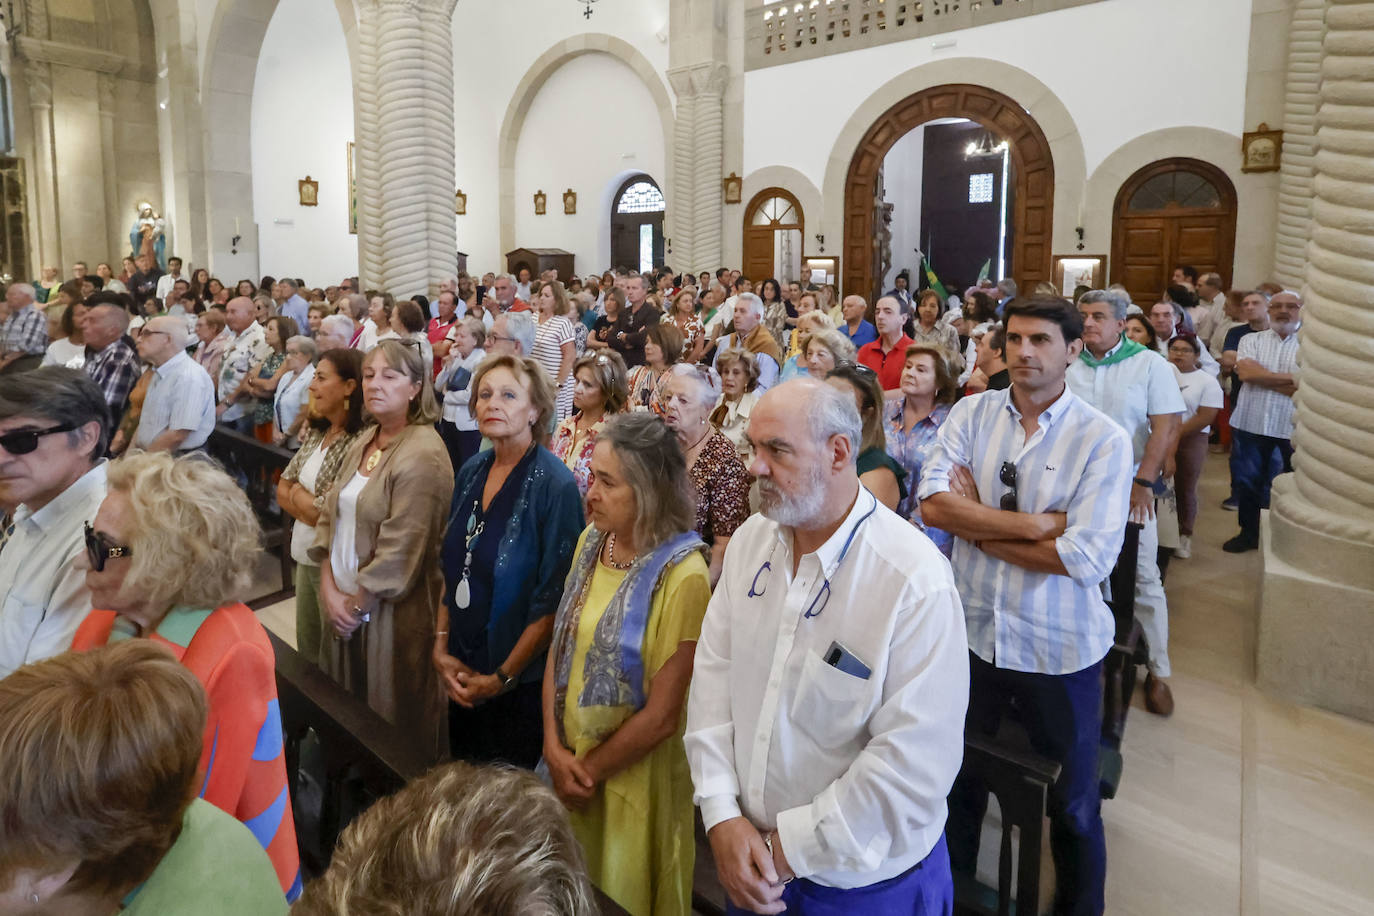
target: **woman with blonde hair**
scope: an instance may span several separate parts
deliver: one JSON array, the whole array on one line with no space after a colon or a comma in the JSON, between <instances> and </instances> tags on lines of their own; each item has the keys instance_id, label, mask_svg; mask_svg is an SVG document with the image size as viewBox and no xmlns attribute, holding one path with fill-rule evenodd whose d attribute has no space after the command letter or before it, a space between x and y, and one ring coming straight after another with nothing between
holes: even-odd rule
<instances>
[{"instance_id":1,"label":"woman with blonde hair","mask_svg":"<svg viewBox=\"0 0 1374 916\"><path fill-rule=\"evenodd\" d=\"M288 908L266 854L245 825L195 795L200 783L208 703L200 682L168 652L146 640L132 640L82 653L68 653L23 667L0 681L0 805L6 829L0 831L0 910L10 916L116 913L132 916L192 913L202 916L284 916Z\"/></svg>"},{"instance_id":2,"label":"woman with blonde hair","mask_svg":"<svg viewBox=\"0 0 1374 916\"><path fill-rule=\"evenodd\" d=\"M627 408L629 397L624 363L618 352L608 349L581 356L575 365L574 413L559 424L552 439L551 451L572 471L580 493L585 496L591 482L590 461L596 441L606 421Z\"/></svg>"},{"instance_id":3,"label":"woman with blonde hair","mask_svg":"<svg viewBox=\"0 0 1374 916\"><path fill-rule=\"evenodd\" d=\"M432 661L449 699L450 752L456 758L479 762L505 762L531 769L537 764L543 744L540 686L553 621L577 538L583 527L582 497L570 470L545 447L555 405L553 389L543 368L533 359L500 354L486 358L472 377L470 407L492 448L467 461L458 472L439 565L446 583L433 631Z\"/></svg>"},{"instance_id":4,"label":"woman with blonde hair","mask_svg":"<svg viewBox=\"0 0 1374 916\"><path fill-rule=\"evenodd\" d=\"M291 900L300 892L300 872L293 819L289 801L274 672L276 659L266 632L242 599L247 595L260 552L260 528L245 493L218 466L199 458L136 452L107 466L107 497L86 529L87 583L94 609L77 630L71 647L78 652L139 637L168 649L203 685L209 702L201 756L200 798L254 827L254 832L274 863L282 892Z\"/></svg>"},{"instance_id":5,"label":"woman with blonde hair","mask_svg":"<svg viewBox=\"0 0 1374 916\"><path fill-rule=\"evenodd\" d=\"M454 476L447 451L434 426L440 414L428 376L430 367L416 347L385 339L368 352L361 367L364 408L372 425L360 434L344 456L334 485L325 498L308 556L320 564L320 601L331 638L322 640L321 667L403 733L414 736L419 751L438 758L443 736L441 691L428 659L433 617L443 584L437 557Z\"/></svg>"},{"instance_id":6,"label":"woman with blonde hair","mask_svg":"<svg viewBox=\"0 0 1374 916\"><path fill-rule=\"evenodd\" d=\"M528 355L535 359L548 373L556 391L555 421L561 421L571 413L573 398L573 365L576 359L576 333L572 321L567 317L572 309L562 283L555 279L541 284L533 296L532 306L538 321L533 349Z\"/></svg>"},{"instance_id":7,"label":"woman with blonde hair","mask_svg":"<svg viewBox=\"0 0 1374 916\"><path fill-rule=\"evenodd\" d=\"M593 455L593 482L586 501L591 524L582 534L558 611L543 685L544 757L554 790L567 807L594 883L631 913L690 914L694 857L692 786L682 739L686 698L696 642L711 593L703 542L693 529L695 515L685 459L672 431L656 416L640 412L618 416L608 423Z\"/></svg>"},{"instance_id":8,"label":"woman with blonde hair","mask_svg":"<svg viewBox=\"0 0 1374 916\"><path fill-rule=\"evenodd\" d=\"M820 331L835 330L829 316L813 307L802 312L795 327L791 332L792 347L780 374L780 381L786 381L792 378L809 374L809 366L806 359L806 345ZM813 300L813 294L807 293L801 297L802 301Z\"/></svg>"}]
</instances>

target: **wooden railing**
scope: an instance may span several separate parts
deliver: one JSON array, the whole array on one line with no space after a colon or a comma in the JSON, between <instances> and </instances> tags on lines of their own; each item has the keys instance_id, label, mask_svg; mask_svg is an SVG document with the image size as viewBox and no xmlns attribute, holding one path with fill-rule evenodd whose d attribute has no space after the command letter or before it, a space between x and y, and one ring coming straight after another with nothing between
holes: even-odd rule
<instances>
[{"instance_id":1,"label":"wooden railing","mask_svg":"<svg viewBox=\"0 0 1374 916\"><path fill-rule=\"evenodd\" d=\"M293 456L291 451L259 441L254 437L217 425L206 444L206 452L224 468L245 490L263 528L263 548L278 555L281 575L281 590L258 600L257 605L266 606L289 597L293 594L294 568L290 548L293 519L279 508L276 501L276 481Z\"/></svg>"},{"instance_id":2,"label":"wooden railing","mask_svg":"<svg viewBox=\"0 0 1374 916\"><path fill-rule=\"evenodd\" d=\"M1094 3L1102 0L782 0L749 7L745 13L745 70L755 70L893 42L946 33L1007 20Z\"/></svg>"}]
</instances>

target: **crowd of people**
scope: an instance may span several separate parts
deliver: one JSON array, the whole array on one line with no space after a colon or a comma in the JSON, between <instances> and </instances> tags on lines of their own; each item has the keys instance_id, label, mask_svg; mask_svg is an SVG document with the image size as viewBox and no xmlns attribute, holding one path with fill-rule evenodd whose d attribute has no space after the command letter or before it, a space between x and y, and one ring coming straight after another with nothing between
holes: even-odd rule
<instances>
[{"instance_id":1,"label":"crowd of people","mask_svg":"<svg viewBox=\"0 0 1374 916\"><path fill-rule=\"evenodd\" d=\"M1255 550L1270 480L1290 463L1300 296L1275 288L1225 292L1220 277L1180 267L1157 302L1142 310L1123 289L1020 292L1009 278L951 296L898 284L873 302L798 278L751 280L738 272L615 271L562 281L556 272L452 276L432 300L361 289L356 277L313 291L290 277L227 285L172 258L165 274L147 261L40 287L11 283L0 312L0 709L0 812L34 831L0 835L0 897L16 912L46 912L54 900L111 901L155 913L170 893L207 901L219 885L193 879L219 844L245 885L199 912L278 912L302 893L269 639L245 603L259 547L259 521L237 482L202 454L216 428L293 453L276 485L277 509L292 521L297 650L435 759L458 760L365 815L343 839L333 867L300 901L304 912L342 911L447 868L385 851L437 810L465 837L480 818L516 817L496 851L525 856L520 829L543 831L548 868L519 871L580 913L590 904L585 877L631 913L690 913L698 807L732 912L948 912L953 872L975 869L987 788L959 775L965 731L995 734L1013 704L1034 748L1063 768L1049 802L1059 912L1102 913L1107 859L1097 791L1103 666L1116 627L1103 589L1130 522L1140 527L1134 601L1148 648L1146 708L1170 715L1167 562L1191 557L1199 479L1209 449L1228 450L1240 532L1223 549ZM76 827L118 779L125 788L99 830ZM131 710L116 729L95 728L93 695ZM62 771L61 794L33 788L42 771ZM453 859L458 841L431 839L432 856ZM481 775L489 763L536 772Z\"/></svg>"}]
</instances>

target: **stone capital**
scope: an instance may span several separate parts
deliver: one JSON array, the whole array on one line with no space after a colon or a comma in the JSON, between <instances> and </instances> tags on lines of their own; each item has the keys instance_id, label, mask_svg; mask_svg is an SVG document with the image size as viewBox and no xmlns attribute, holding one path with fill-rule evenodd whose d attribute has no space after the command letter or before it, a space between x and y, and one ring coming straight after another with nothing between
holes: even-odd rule
<instances>
[{"instance_id":1,"label":"stone capital","mask_svg":"<svg viewBox=\"0 0 1374 916\"><path fill-rule=\"evenodd\" d=\"M113 75L118 73L131 63L124 55L61 42L21 35L15 38L15 47L21 59L31 62L53 64Z\"/></svg>"},{"instance_id":2,"label":"stone capital","mask_svg":"<svg viewBox=\"0 0 1374 916\"><path fill-rule=\"evenodd\" d=\"M667 75L671 86L679 99L701 96L719 96L723 94L729 80L729 68L725 63L714 61L707 61L668 70Z\"/></svg>"}]
</instances>

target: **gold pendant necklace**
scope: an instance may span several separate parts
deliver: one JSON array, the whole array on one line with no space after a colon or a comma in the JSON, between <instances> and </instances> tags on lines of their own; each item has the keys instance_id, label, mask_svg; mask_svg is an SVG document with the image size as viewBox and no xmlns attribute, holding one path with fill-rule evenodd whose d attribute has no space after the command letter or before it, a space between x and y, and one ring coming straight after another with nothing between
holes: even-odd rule
<instances>
[{"instance_id":1,"label":"gold pendant necklace","mask_svg":"<svg viewBox=\"0 0 1374 916\"><path fill-rule=\"evenodd\" d=\"M364 464L365 470L370 474L377 466L380 462L382 455L381 449L377 448L369 455Z\"/></svg>"}]
</instances>

